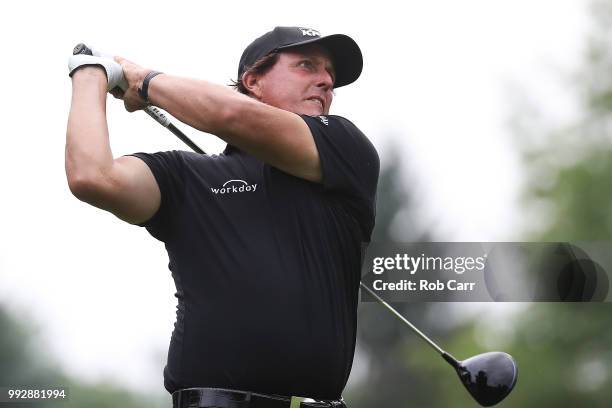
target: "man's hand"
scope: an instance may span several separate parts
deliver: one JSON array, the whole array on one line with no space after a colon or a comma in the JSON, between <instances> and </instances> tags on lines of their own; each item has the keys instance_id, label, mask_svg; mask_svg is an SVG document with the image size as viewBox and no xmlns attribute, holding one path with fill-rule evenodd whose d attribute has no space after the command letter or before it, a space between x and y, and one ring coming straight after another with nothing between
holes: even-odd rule
<instances>
[{"instance_id":1,"label":"man's hand","mask_svg":"<svg viewBox=\"0 0 612 408\"><path fill-rule=\"evenodd\" d=\"M110 91L115 98L122 99L125 107L128 112L132 112L143 109L148 105L138 94L138 90L142 85L143 80L147 73L151 71L150 69L146 69L130 61L116 55L114 59L122 68L124 77L127 83L127 88L125 91L117 90Z\"/></svg>"},{"instance_id":2,"label":"man's hand","mask_svg":"<svg viewBox=\"0 0 612 408\"><path fill-rule=\"evenodd\" d=\"M107 90L109 91L117 87L126 86L127 84L125 81L121 66L112 59L98 56L97 56L79 54L70 56L68 63L69 75L71 78L77 70L86 66L98 66L104 69L107 79Z\"/></svg>"}]
</instances>

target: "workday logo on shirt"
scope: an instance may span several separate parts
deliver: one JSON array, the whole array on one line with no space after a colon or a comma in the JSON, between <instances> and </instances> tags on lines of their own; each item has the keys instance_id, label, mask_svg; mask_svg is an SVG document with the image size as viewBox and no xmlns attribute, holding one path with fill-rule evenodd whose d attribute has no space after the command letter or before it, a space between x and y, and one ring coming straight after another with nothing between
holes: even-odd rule
<instances>
[{"instance_id":1,"label":"workday logo on shirt","mask_svg":"<svg viewBox=\"0 0 612 408\"><path fill-rule=\"evenodd\" d=\"M255 192L257 188L257 184L248 184L246 181L238 179L229 180L222 185L222 187L218 188L211 187L211 191L215 194L229 194L247 192Z\"/></svg>"}]
</instances>

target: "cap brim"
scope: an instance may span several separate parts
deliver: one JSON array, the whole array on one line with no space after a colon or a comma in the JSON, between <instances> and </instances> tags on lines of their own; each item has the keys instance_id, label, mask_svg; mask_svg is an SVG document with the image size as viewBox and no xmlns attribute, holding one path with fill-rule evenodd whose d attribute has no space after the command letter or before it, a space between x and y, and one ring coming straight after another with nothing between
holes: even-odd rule
<instances>
[{"instance_id":1,"label":"cap brim","mask_svg":"<svg viewBox=\"0 0 612 408\"><path fill-rule=\"evenodd\" d=\"M289 45L276 48L279 50L297 47L308 44L316 43L326 48L329 52L331 56L336 76L334 87L335 88L347 85L357 80L362 71L363 65L363 60L361 50L355 41L347 35L339 34L335 34L323 37L320 37Z\"/></svg>"}]
</instances>

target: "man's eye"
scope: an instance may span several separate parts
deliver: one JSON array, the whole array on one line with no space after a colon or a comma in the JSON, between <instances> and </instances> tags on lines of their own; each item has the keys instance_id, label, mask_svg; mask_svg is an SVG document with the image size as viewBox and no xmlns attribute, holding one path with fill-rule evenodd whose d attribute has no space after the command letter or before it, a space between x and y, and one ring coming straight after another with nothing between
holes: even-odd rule
<instances>
[{"instance_id":1,"label":"man's eye","mask_svg":"<svg viewBox=\"0 0 612 408\"><path fill-rule=\"evenodd\" d=\"M308 67L310 68L312 65L311 61L305 60L301 61L300 61L299 65L301 66Z\"/></svg>"}]
</instances>

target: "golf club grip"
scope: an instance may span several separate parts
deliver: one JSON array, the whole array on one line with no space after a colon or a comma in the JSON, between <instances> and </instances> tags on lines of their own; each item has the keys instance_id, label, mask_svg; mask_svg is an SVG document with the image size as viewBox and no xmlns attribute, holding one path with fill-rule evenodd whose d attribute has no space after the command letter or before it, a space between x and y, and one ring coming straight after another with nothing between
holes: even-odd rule
<instances>
[{"instance_id":1,"label":"golf club grip","mask_svg":"<svg viewBox=\"0 0 612 408\"><path fill-rule=\"evenodd\" d=\"M182 141L194 151L200 154L205 154L205 152L187 136L182 132L174 125L170 121L167 116L162 113L158 108L151 106L147 106L143 111L153 118L157 122L169 130Z\"/></svg>"},{"instance_id":2,"label":"golf club grip","mask_svg":"<svg viewBox=\"0 0 612 408\"><path fill-rule=\"evenodd\" d=\"M148 106L143 110L160 124L165 127L169 130L176 136L193 150L197 153L202 154L206 154L203 150L188 137L175 126L171 123L167 116L162 113L159 109L153 106Z\"/></svg>"},{"instance_id":3,"label":"golf club grip","mask_svg":"<svg viewBox=\"0 0 612 408\"><path fill-rule=\"evenodd\" d=\"M167 128L176 136L194 151L200 154L205 154L205 152L187 136L171 123L167 116L162 113L158 108L151 106L147 106L144 110L145 112L163 126ZM83 54L88 55L93 55L93 50L83 43L78 43L73 49L73 55Z\"/></svg>"},{"instance_id":4,"label":"golf club grip","mask_svg":"<svg viewBox=\"0 0 612 408\"><path fill-rule=\"evenodd\" d=\"M73 49L73 55L83 54L88 55L93 55L93 54L92 50L83 43L78 43Z\"/></svg>"},{"instance_id":5,"label":"golf club grip","mask_svg":"<svg viewBox=\"0 0 612 408\"><path fill-rule=\"evenodd\" d=\"M162 113L158 108L151 106L147 106L144 110L147 114L157 121L160 124L165 127L167 127L172 124L171 123L167 116Z\"/></svg>"}]
</instances>

